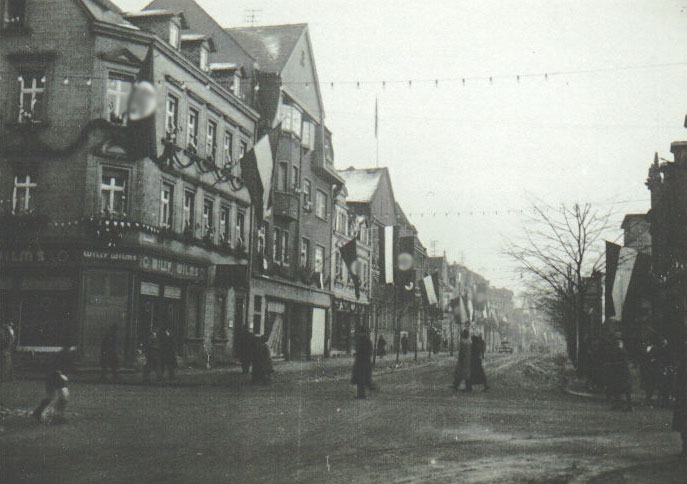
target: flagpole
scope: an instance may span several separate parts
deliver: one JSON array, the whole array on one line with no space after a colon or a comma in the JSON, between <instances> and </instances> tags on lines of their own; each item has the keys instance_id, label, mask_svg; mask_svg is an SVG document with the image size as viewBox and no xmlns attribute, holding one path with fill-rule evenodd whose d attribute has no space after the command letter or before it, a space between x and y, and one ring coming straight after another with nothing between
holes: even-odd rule
<instances>
[{"instance_id":1,"label":"flagpole","mask_svg":"<svg viewBox=\"0 0 687 484\"><path fill-rule=\"evenodd\" d=\"M376 97L375 100L375 130L376 152L376 166L378 169L379 165L379 136L378 131L379 131L378 108L378 97Z\"/></svg>"}]
</instances>

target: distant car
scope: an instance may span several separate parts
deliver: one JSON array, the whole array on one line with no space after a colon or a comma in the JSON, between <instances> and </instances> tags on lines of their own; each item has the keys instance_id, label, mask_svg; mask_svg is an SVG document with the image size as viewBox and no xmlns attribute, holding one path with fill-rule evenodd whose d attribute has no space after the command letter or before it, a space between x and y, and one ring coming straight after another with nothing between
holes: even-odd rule
<instances>
[{"instance_id":1,"label":"distant car","mask_svg":"<svg viewBox=\"0 0 687 484\"><path fill-rule=\"evenodd\" d=\"M507 353L512 354L514 351L513 346L507 341L502 341L499 347L498 348L498 352L501 353Z\"/></svg>"}]
</instances>

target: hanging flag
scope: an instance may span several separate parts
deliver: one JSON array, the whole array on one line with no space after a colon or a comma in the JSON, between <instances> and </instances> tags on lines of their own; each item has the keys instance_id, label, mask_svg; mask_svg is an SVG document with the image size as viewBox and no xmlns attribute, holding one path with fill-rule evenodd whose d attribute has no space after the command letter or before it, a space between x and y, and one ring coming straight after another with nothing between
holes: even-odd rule
<instances>
[{"instance_id":1,"label":"hanging flag","mask_svg":"<svg viewBox=\"0 0 687 484\"><path fill-rule=\"evenodd\" d=\"M352 277L354 284L356 299L360 299L360 281L358 271L357 239L353 238L347 243L339 248L341 257L346 265L348 270Z\"/></svg>"},{"instance_id":2,"label":"hanging flag","mask_svg":"<svg viewBox=\"0 0 687 484\"><path fill-rule=\"evenodd\" d=\"M421 283L423 299L426 305L430 306L434 306L438 305L438 301L436 287L434 283L433 275L426 275L421 279Z\"/></svg>"},{"instance_id":3,"label":"hanging flag","mask_svg":"<svg viewBox=\"0 0 687 484\"><path fill-rule=\"evenodd\" d=\"M158 159L157 147L158 141L156 131L157 94L155 88L153 47L150 46L138 73L127 104L127 116L126 135L124 139L126 152L132 160L136 160L148 157L154 160Z\"/></svg>"},{"instance_id":4,"label":"hanging flag","mask_svg":"<svg viewBox=\"0 0 687 484\"><path fill-rule=\"evenodd\" d=\"M615 307L613 300L613 288L617 269L621 246L612 242L606 241L606 251L605 255L606 259L605 296L605 319L606 319L616 316ZM620 318L622 315L618 313L617 317Z\"/></svg>"},{"instance_id":5,"label":"hanging flag","mask_svg":"<svg viewBox=\"0 0 687 484\"><path fill-rule=\"evenodd\" d=\"M262 225L265 212L269 206L274 161L278 141L278 137L281 127L277 126L266 134L241 158L240 163L242 173L242 177L250 195L257 222L258 227Z\"/></svg>"},{"instance_id":6,"label":"hanging flag","mask_svg":"<svg viewBox=\"0 0 687 484\"><path fill-rule=\"evenodd\" d=\"M405 295L412 292L415 288L414 252L414 237L398 237L397 252L394 275L394 285Z\"/></svg>"},{"instance_id":7,"label":"hanging flag","mask_svg":"<svg viewBox=\"0 0 687 484\"><path fill-rule=\"evenodd\" d=\"M380 258L383 262L381 267L382 271L382 280L387 284L394 284L394 262L395 242L398 231L397 227L393 226L385 226L379 238L380 254Z\"/></svg>"}]
</instances>

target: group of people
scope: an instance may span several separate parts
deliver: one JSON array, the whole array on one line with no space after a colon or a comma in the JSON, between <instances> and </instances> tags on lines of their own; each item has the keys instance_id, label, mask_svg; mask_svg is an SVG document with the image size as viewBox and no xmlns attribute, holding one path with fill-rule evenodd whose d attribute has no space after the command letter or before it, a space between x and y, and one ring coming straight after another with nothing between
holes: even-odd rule
<instances>
[{"instance_id":1,"label":"group of people","mask_svg":"<svg viewBox=\"0 0 687 484\"><path fill-rule=\"evenodd\" d=\"M474 385L483 385L484 392L489 389L485 372L483 366L483 360L486 349L486 344L483 338L478 334L470 334L470 329L465 329L461 331L458 349L458 356L454 372L454 378L452 386L456 392L464 382L465 392L471 392Z\"/></svg>"}]
</instances>

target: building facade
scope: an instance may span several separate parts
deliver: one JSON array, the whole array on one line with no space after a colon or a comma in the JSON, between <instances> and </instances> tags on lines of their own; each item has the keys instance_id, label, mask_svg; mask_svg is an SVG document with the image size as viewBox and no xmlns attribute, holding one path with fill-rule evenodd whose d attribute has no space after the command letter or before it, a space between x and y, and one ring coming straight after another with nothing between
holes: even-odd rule
<instances>
[{"instance_id":1,"label":"building facade","mask_svg":"<svg viewBox=\"0 0 687 484\"><path fill-rule=\"evenodd\" d=\"M17 324L19 351L50 352L65 346L76 347L82 361L98 360L101 339L112 324L118 325L123 361L132 362L135 352L153 330L167 330L174 336L179 354L190 363L230 358L234 327L242 323L245 313L248 251L250 210L247 190L241 186L236 162L255 140L259 115L241 96L214 78L206 57L218 47L205 32L192 32L181 10L158 10L126 15L110 2L90 0L60 0L60 8L45 0L3 1L4 9L17 7L10 22L5 14L0 71L10 73L15 82L4 82L0 91L3 109L0 193L2 201L0 273L0 305L2 317ZM152 123L139 130L127 116L127 102L137 79L147 81L154 91ZM152 152L139 152L148 145Z\"/></svg>"}]
</instances>

